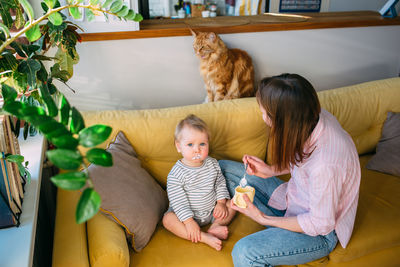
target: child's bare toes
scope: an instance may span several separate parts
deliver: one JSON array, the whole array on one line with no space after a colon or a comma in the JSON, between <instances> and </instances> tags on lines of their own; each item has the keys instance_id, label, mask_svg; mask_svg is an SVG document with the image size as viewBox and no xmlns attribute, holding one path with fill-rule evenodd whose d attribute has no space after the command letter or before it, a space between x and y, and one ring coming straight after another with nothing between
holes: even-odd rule
<instances>
[{"instance_id":1,"label":"child's bare toes","mask_svg":"<svg viewBox=\"0 0 400 267\"><path fill-rule=\"evenodd\" d=\"M222 241L215 236L211 234L207 233L204 233L203 235L202 242L206 243L206 244L215 249L218 251L220 251L222 248Z\"/></svg>"}]
</instances>

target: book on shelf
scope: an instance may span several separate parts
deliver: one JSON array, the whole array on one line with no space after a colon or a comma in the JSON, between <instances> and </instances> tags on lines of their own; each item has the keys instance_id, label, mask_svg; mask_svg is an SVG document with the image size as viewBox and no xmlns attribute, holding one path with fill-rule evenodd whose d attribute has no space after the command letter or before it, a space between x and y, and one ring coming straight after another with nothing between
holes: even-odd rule
<instances>
[{"instance_id":1,"label":"book on shelf","mask_svg":"<svg viewBox=\"0 0 400 267\"><path fill-rule=\"evenodd\" d=\"M0 228L11 226L16 224L17 223L16 216L18 210L16 208L11 195L10 193L9 186L8 178L3 175L7 173L3 171L4 167L4 161L2 158L0 161L2 171L0 173Z\"/></svg>"},{"instance_id":2,"label":"book on shelf","mask_svg":"<svg viewBox=\"0 0 400 267\"><path fill-rule=\"evenodd\" d=\"M17 164L10 162L5 159L6 155L10 154L14 155L19 153L18 141L12 131L11 126L10 117L7 115L0 115L0 163L1 167L0 196L0 228L8 227L19 224L19 215L22 210L22 200L24 195L23 186L23 181L19 172Z\"/></svg>"}]
</instances>

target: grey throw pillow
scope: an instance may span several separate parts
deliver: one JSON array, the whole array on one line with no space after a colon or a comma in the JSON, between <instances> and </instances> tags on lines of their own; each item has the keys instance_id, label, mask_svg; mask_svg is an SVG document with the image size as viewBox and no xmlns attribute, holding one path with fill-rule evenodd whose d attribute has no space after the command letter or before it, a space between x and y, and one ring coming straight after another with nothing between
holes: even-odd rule
<instances>
[{"instance_id":1,"label":"grey throw pillow","mask_svg":"<svg viewBox=\"0 0 400 267\"><path fill-rule=\"evenodd\" d=\"M387 118L384 124L381 137L377 145L376 153L370 160L366 165L367 169L375 170L381 172L393 175L400 177L400 113L396 113L388 112Z\"/></svg>"},{"instance_id":2,"label":"grey throw pillow","mask_svg":"<svg viewBox=\"0 0 400 267\"><path fill-rule=\"evenodd\" d=\"M132 246L137 251L143 249L149 241L156 227L167 207L168 202L166 193L156 181L150 176L146 170L142 168L135 151L123 133L119 132L116 137L114 142L110 144L107 149L113 156L113 167L104 167L93 165L89 165L89 171L96 190L102 198L101 211L123 227Z\"/></svg>"}]
</instances>

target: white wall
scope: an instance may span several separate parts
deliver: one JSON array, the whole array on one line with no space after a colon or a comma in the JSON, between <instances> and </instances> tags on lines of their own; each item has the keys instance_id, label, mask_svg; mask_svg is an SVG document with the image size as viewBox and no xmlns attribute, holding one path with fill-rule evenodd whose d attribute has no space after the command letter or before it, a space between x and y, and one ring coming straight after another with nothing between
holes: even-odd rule
<instances>
[{"instance_id":1,"label":"white wall","mask_svg":"<svg viewBox=\"0 0 400 267\"><path fill-rule=\"evenodd\" d=\"M136 109L165 107L201 103L206 95L202 79L198 70L199 63L192 50L192 36L182 37L154 38L78 43L80 59L74 70L74 75L68 84L77 91L75 95L68 89L62 89L73 104L82 110L95 109ZM236 47L246 50L253 59L257 78L288 72L301 74L311 81L317 90L324 90L372 80L398 76L400 69L400 26L385 26L383 27L370 27L270 32L231 34L220 35L229 47Z\"/></svg>"},{"instance_id":2,"label":"white wall","mask_svg":"<svg viewBox=\"0 0 400 267\"><path fill-rule=\"evenodd\" d=\"M191 35L183 37L152 38L81 43L77 45L80 61L74 69L74 75L68 83L76 91L75 95L65 86L60 84L59 88L66 94L71 103L82 110L97 109L133 109L156 108L201 103L206 95L203 82L198 70L199 63L193 52ZM253 59L257 80L265 76L276 75L285 72L299 73L311 81L317 90L324 90L367 81L398 76L400 71L400 26L386 26L384 27L370 27L268 32L252 33L226 34L221 36L228 46L246 50ZM329 0L331 11L359 9L368 6L384 4L385 0ZM39 1L32 1L37 14L41 14Z\"/></svg>"}]
</instances>

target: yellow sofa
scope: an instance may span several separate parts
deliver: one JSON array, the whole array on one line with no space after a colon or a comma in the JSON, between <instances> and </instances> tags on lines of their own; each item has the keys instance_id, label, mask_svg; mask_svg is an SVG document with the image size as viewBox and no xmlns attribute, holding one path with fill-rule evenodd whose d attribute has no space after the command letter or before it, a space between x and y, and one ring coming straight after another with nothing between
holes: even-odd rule
<instances>
[{"instance_id":1,"label":"yellow sofa","mask_svg":"<svg viewBox=\"0 0 400 267\"><path fill-rule=\"evenodd\" d=\"M392 78L324 91L318 93L322 106L336 116L343 127L352 137L359 152L362 171L359 204L353 234L347 248L343 249L339 244L329 256L302 266L400 266L400 178L366 169L365 166L374 151L381 134L382 126L388 111L400 112L400 78ZM230 231L229 239L223 242L223 250L218 252L203 244L195 244L177 237L167 231L159 225L147 246L141 252L137 253L130 249L121 227L100 213L85 224L77 225L74 221L74 214L79 193L58 190L57 207L53 254L53 267L108 266L136 266L140 267L193 266L226 267L233 266L230 254L235 243L241 238L264 228L239 213L229 227ZM206 104L151 110L85 112L84 116L87 124L103 123L114 127L109 142L119 130L123 131L136 150L144 168L165 188L168 171L179 158L173 143L173 134L176 123L190 112L202 117L210 127L212 135L211 146L211 156L221 159L241 160L242 155L248 153L265 159L268 136L268 130L263 122L255 98L247 98Z\"/></svg>"}]
</instances>

